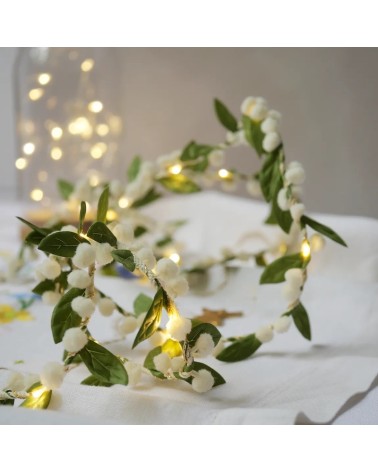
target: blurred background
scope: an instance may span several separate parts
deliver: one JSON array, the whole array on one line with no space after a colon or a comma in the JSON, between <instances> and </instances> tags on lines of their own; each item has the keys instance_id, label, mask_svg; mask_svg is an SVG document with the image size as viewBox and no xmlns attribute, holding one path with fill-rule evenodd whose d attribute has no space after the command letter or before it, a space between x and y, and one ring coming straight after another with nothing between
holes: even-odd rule
<instances>
[{"instance_id":1,"label":"blurred background","mask_svg":"<svg viewBox=\"0 0 378 472\"><path fill-rule=\"evenodd\" d=\"M247 95L262 96L268 100L270 107L279 110L283 115L282 131L287 159L301 161L307 172L304 201L311 211L378 217L378 193L376 181L378 176L377 142L378 104L378 51L373 48L137 48L116 48L111 53L113 63L105 58L110 55L102 48L94 48L93 54L99 57L103 55L105 60L97 64L97 72L108 78L108 89L113 95L110 100L123 122L123 128L116 153L121 162L114 163L115 175L124 171L133 156L138 153L147 159L154 159L158 156L183 146L192 139L211 144L223 141L225 132L213 114L213 97L219 98L238 116L241 102ZM16 109L14 89L15 80L22 81L23 68L18 65L18 73L14 74L15 61L20 51L16 48L0 48L0 197L9 199L17 197L17 180L15 162L21 156L16 137ZM237 166L248 172L258 169L257 158L246 148L239 148L232 156ZM65 68L59 71L62 94L70 95L69 70ZM63 158L60 163L63 175L65 166ZM243 195L245 191L241 187L239 193Z\"/></svg>"}]
</instances>

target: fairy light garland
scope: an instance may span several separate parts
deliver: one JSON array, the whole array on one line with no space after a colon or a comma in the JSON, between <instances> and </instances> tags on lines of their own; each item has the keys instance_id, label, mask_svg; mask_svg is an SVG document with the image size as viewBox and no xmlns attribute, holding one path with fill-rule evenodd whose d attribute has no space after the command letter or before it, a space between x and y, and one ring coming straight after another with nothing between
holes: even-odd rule
<instances>
[{"instance_id":1,"label":"fairy light garland","mask_svg":"<svg viewBox=\"0 0 378 472\"><path fill-rule=\"evenodd\" d=\"M289 328L292 320L302 335L311 340L310 320L301 300L307 277L307 267L311 260L311 251L322 249L323 235L345 246L345 242L330 228L305 215L305 209L300 197L305 175L302 165L296 162L286 165L279 125L281 116L277 111L269 110L266 100L249 96L241 105L242 117L239 122L222 102L215 100L215 108L219 121L227 130L225 142L215 146L199 144L192 141L183 149L158 158L157 163L144 162L138 157L133 160L128 172L129 182L124 189L118 182L108 182L100 196L95 220L86 232L82 230L87 207L85 199L93 203L91 193L97 189L82 182L71 190L70 201L81 200L79 228L67 227L62 230L39 228L27 222L33 230L35 242L49 257L37 270L40 280L34 291L55 304L59 298L52 315L52 330L55 343L62 342L66 350L65 365L50 363L40 375L44 394L59 387L67 371L78 361L86 365L91 375L81 383L88 385L137 384L142 374L147 373L162 380L180 380L190 383L194 391L203 393L225 382L221 374L195 359L213 354L221 361L232 362L249 357L263 344L272 340L274 333L285 333ZM192 193L200 190L205 179L232 184L238 179L246 182L247 190L252 194L261 193L271 207L270 222L279 226L288 236L289 244L284 246L284 254L267 264L263 252L258 254L238 253L225 253L222 259L211 261L201 267L206 269L215 264L224 264L237 258L243 260L253 257L264 267L260 280L260 284L283 283L282 293L287 302L287 310L273 322L258 328L254 333L225 339L214 325L207 323L193 323L179 313L173 298L186 294L188 283L176 264L180 259L179 253L172 251L170 256L156 260L153 251L133 238L129 227L122 222L122 211L134 211L145 198L145 205L160 196L155 189L157 184L174 193ZM138 271L144 274L156 290L153 300L139 295L134 303L135 314L127 312L95 287L95 269L115 261L131 272ZM124 317L123 335L138 329L132 348L150 338L155 347L146 357L143 366L113 354L91 336L89 329L91 317L97 309L106 317L117 311ZM224 164L226 148L247 144L253 148L263 161L260 173L251 176L227 169ZM288 253L289 247L297 245L290 235L292 228L297 228L300 236L299 249ZM163 309L167 313L169 321L165 327L160 327ZM308 238L308 226L319 233ZM94 113L101 107L97 104L92 104ZM103 360L96 364L96 356ZM147 312L144 317L137 317L143 312Z\"/></svg>"}]
</instances>

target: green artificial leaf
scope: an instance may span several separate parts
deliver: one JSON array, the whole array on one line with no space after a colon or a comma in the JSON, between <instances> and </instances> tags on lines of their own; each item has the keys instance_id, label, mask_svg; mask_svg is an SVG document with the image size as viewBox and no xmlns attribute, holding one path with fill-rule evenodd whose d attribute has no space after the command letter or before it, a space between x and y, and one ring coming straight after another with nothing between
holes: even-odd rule
<instances>
[{"instance_id":1,"label":"green artificial leaf","mask_svg":"<svg viewBox=\"0 0 378 472\"><path fill-rule=\"evenodd\" d=\"M113 259L122 264L125 268L131 272L135 271L135 265L134 256L131 251L127 250L113 250L112 253Z\"/></svg>"},{"instance_id":2,"label":"green artificial leaf","mask_svg":"<svg viewBox=\"0 0 378 472\"><path fill-rule=\"evenodd\" d=\"M285 274L287 270L294 268L305 268L310 259L304 260L300 253L280 257L267 266L263 272L260 278L260 284L270 284L279 283L285 281Z\"/></svg>"},{"instance_id":3,"label":"green artificial leaf","mask_svg":"<svg viewBox=\"0 0 378 472\"><path fill-rule=\"evenodd\" d=\"M194 326L188 335L187 334L187 339L188 343L191 348L194 346L200 335L204 333L208 333L212 338L215 346L217 345L221 338L221 334L217 328L213 324L209 323L201 323Z\"/></svg>"},{"instance_id":4,"label":"green artificial leaf","mask_svg":"<svg viewBox=\"0 0 378 472\"><path fill-rule=\"evenodd\" d=\"M81 360L80 354L77 353L73 355L69 355L71 354L67 351L65 349L62 358L64 365L78 364L82 363L82 358Z\"/></svg>"},{"instance_id":5,"label":"green artificial leaf","mask_svg":"<svg viewBox=\"0 0 378 472\"><path fill-rule=\"evenodd\" d=\"M63 200L68 200L70 196L74 190L74 185L71 183L67 181L62 179L58 179L57 183L59 192Z\"/></svg>"},{"instance_id":6,"label":"green artificial leaf","mask_svg":"<svg viewBox=\"0 0 378 472\"><path fill-rule=\"evenodd\" d=\"M262 267L266 267L267 265L264 254L264 252L261 252L255 255L255 261L257 266Z\"/></svg>"},{"instance_id":7,"label":"green artificial leaf","mask_svg":"<svg viewBox=\"0 0 378 472\"><path fill-rule=\"evenodd\" d=\"M77 234L70 231L57 231L46 236L39 244L38 249L47 253L52 254L63 257L73 257L75 254L77 246L82 243L89 243L86 239L82 237Z\"/></svg>"},{"instance_id":8,"label":"green artificial leaf","mask_svg":"<svg viewBox=\"0 0 378 472\"><path fill-rule=\"evenodd\" d=\"M138 208L146 205L160 198L162 195L161 193L157 192L155 188L152 188L152 189L148 191L146 195L135 201L133 203L130 208Z\"/></svg>"},{"instance_id":9,"label":"green artificial leaf","mask_svg":"<svg viewBox=\"0 0 378 472\"><path fill-rule=\"evenodd\" d=\"M55 289L55 282L52 280L48 280L46 279L37 284L32 290L32 292L38 295L44 295L42 294L46 291L54 291Z\"/></svg>"},{"instance_id":10,"label":"green artificial leaf","mask_svg":"<svg viewBox=\"0 0 378 472\"><path fill-rule=\"evenodd\" d=\"M97 213L97 221L99 222L106 223L106 217L108 209L109 199L109 186L106 186L101 194L98 202Z\"/></svg>"},{"instance_id":11,"label":"green artificial leaf","mask_svg":"<svg viewBox=\"0 0 378 472\"><path fill-rule=\"evenodd\" d=\"M272 181L275 173L275 168L278 166L279 169L278 154L275 152L270 153L265 157L262 168L259 174L259 181L262 192L266 201L269 202L273 199L273 193L274 189L272 185Z\"/></svg>"},{"instance_id":12,"label":"green artificial leaf","mask_svg":"<svg viewBox=\"0 0 378 472\"><path fill-rule=\"evenodd\" d=\"M261 130L260 124L255 122L245 115L243 115L242 120L245 135L246 139L250 145L254 148L260 157L264 151L262 145L265 134Z\"/></svg>"},{"instance_id":13,"label":"green artificial leaf","mask_svg":"<svg viewBox=\"0 0 378 472\"><path fill-rule=\"evenodd\" d=\"M148 312L153 302L152 298L142 293L140 293L135 299L133 305L134 312L137 317L143 313L144 313Z\"/></svg>"},{"instance_id":14,"label":"green artificial leaf","mask_svg":"<svg viewBox=\"0 0 378 472\"><path fill-rule=\"evenodd\" d=\"M157 180L167 189L173 192L186 194L187 193L192 193L200 191L201 189L195 182L191 180L183 174L179 174L177 175L173 175L164 177Z\"/></svg>"},{"instance_id":15,"label":"green artificial leaf","mask_svg":"<svg viewBox=\"0 0 378 472\"><path fill-rule=\"evenodd\" d=\"M146 228L142 226L137 226L134 231L134 238L137 238L141 236L147 232L148 231L147 228Z\"/></svg>"},{"instance_id":16,"label":"green artificial leaf","mask_svg":"<svg viewBox=\"0 0 378 472\"><path fill-rule=\"evenodd\" d=\"M96 386L109 387L113 385L112 383L106 382L103 381L98 379L98 378L93 375L90 375L81 382L82 385L92 386Z\"/></svg>"},{"instance_id":17,"label":"green artificial leaf","mask_svg":"<svg viewBox=\"0 0 378 472\"><path fill-rule=\"evenodd\" d=\"M20 408L21 407L32 409L47 409L49 405L52 395L52 391L44 388L40 382L37 382L30 387L27 392L32 394L20 404Z\"/></svg>"},{"instance_id":18,"label":"green artificial leaf","mask_svg":"<svg viewBox=\"0 0 378 472\"><path fill-rule=\"evenodd\" d=\"M154 297L152 304L149 309L143 322L137 334L132 347L135 348L139 343L152 336L158 328L160 324L162 313L163 306L164 302L164 292L162 288L159 288Z\"/></svg>"},{"instance_id":19,"label":"green artificial leaf","mask_svg":"<svg viewBox=\"0 0 378 472\"><path fill-rule=\"evenodd\" d=\"M203 369L206 370L210 372L214 379L214 383L213 388L226 383L225 379L216 371L209 366L205 364L198 362L193 362L190 367L190 370L193 370L197 372ZM181 377L176 377L178 378L185 381L190 384L191 384L193 379L192 377L185 379Z\"/></svg>"},{"instance_id":20,"label":"green artificial leaf","mask_svg":"<svg viewBox=\"0 0 378 472\"><path fill-rule=\"evenodd\" d=\"M90 227L86 235L99 243L108 243L113 247L117 245L117 239L107 226L102 222L94 222Z\"/></svg>"},{"instance_id":21,"label":"green artificial leaf","mask_svg":"<svg viewBox=\"0 0 378 472\"><path fill-rule=\"evenodd\" d=\"M52 231L50 230L52 229L39 227L30 222L26 220L21 217L17 217L17 219L18 219L25 224L30 227L30 228L43 236L49 235L48 234Z\"/></svg>"},{"instance_id":22,"label":"green artificial leaf","mask_svg":"<svg viewBox=\"0 0 378 472\"><path fill-rule=\"evenodd\" d=\"M227 129L233 132L236 132L238 128L237 121L236 119L228 109L220 100L216 99L214 99L214 106L217 117L221 124Z\"/></svg>"},{"instance_id":23,"label":"green artificial leaf","mask_svg":"<svg viewBox=\"0 0 378 472\"><path fill-rule=\"evenodd\" d=\"M61 342L65 333L67 329L74 327L78 327L83 319L71 308L71 303L73 299L79 296L83 296L85 292L85 289L72 288L67 292L66 292L55 307L52 314L51 325L54 342L57 343Z\"/></svg>"},{"instance_id":24,"label":"green artificial leaf","mask_svg":"<svg viewBox=\"0 0 378 472\"><path fill-rule=\"evenodd\" d=\"M135 156L131 162L128 168L127 173L128 181L131 182L135 180L140 170L141 165L142 161L140 156Z\"/></svg>"},{"instance_id":25,"label":"green artificial leaf","mask_svg":"<svg viewBox=\"0 0 378 472\"><path fill-rule=\"evenodd\" d=\"M203 172L208 168L209 164L209 160L207 156L208 155L203 155L195 161L195 163L187 165L186 164L186 169L189 169L195 172Z\"/></svg>"},{"instance_id":26,"label":"green artificial leaf","mask_svg":"<svg viewBox=\"0 0 378 472\"><path fill-rule=\"evenodd\" d=\"M86 202L84 201L82 201L80 207L79 223L79 227L78 231L80 234L83 230L83 227L84 221L86 214Z\"/></svg>"},{"instance_id":27,"label":"green artificial leaf","mask_svg":"<svg viewBox=\"0 0 378 472\"><path fill-rule=\"evenodd\" d=\"M39 232L34 230L33 230L26 236L25 241L27 243L29 243L35 245L39 245L39 244L45 236Z\"/></svg>"},{"instance_id":28,"label":"green artificial leaf","mask_svg":"<svg viewBox=\"0 0 378 472\"><path fill-rule=\"evenodd\" d=\"M172 237L171 236L167 236L167 237L161 239L156 242L156 246L160 248L172 243L173 241Z\"/></svg>"},{"instance_id":29,"label":"green artificial leaf","mask_svg":"<svg viewBox=\"0 0 378 472\"><path fill-rule=\"evenodd\" d=\"M151 373L153 375L158 378L162 379L166 379L163 373L158 370L157 369L154 363L154 358L161 353L162 353L162 348L163 347L159 346L149 352L146 357L143 366L148 369Z\"/></svg>"},{"instance_id":30,"label":"green artificial leaf","mask_svg":"<svg viewBox=\"0 0 378 472\"><path fill-rule=\"evenodd\" d=\"M316 221L307 216L303 215L301 219L302 224L310 226L311 228L339 244L344 246L347 247L347 245L343 239L333 230L331 228Z\"/></svg>"},{"instance_id":31,"label":"green artificial leaf","mask_svg":"<svg viewBox=\"0 0 378 472\"><path fill-rule=\"evenodd\" d=\"M198 157L196 153L196 145L195 141L190 141L185 147L181 155L180 160L183 161L187 161L196 159Z\"/></svg>"},{"instance_id":32,"label":"green artificial leaf","mask_svg":"<svg viewBox=\"0 0 378 472\"><path fill-rule=\"evenodd\" d=\"M101 345L91 340L90 339L84 348L80 351L80 355L84 363L92 374L99 380L105 383L127 385L128 383L128 376L124 366L118 357L117 357Z\"/></svg>"},{"instance_id":33,"label":"green artificial leaf","mask_svg":"<svg viewBox=\"0 0 378 472\"><path fill-rule=\"evenodd\" d=\"M292 316L294 323L298 330L307 340L311 340L311 328L309 318L306 310L303 305L300 303L283 315L284 316Z\"/></svg>"},{"instance_id":34,"label":"green artificial leaf","mask_svg":"<svg viewBox=\"0 0 378 472\"><path fill-rule=\"evenodd\" d=\"M251 356L260 347L262 343L256 338L255 334L250 334L252 335L245 336L233 342L219 353L216 358L219 360L226 362L235 362L243 360Z\"/></svg>"}]
</instances>

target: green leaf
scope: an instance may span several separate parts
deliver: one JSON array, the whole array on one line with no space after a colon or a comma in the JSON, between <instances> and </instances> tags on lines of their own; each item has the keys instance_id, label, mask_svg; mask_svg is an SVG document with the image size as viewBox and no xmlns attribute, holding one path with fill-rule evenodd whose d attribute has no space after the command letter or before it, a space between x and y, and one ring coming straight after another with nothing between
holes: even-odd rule
<instances>
[{"instance_id":1,"label":"green leaf","mask_svg":"<svg viewBox=\"0 0 378 472\"><path fill-rule=\"evenodd\" d=\"M145 196L133 202L133 203L130 208L138 208L146 205L160 198L162 194L156 191L153 187Z\"/></svg>"},{"instance_id":2,"label":"green leaf","mask_svg":"<svg viewBox=\"0 0 378 472\"><path fill-rule=\"evenodd\" d=\"M38 295L42 295L45 291L54 291L55 289L55 282L51 280L44 280L37 284L32 290L32 292Z\"/></svg>"},{"instance_id":3,"label":"green leaf","mask_svg":"<svg viewBox=\"0 0 378 472\"><path fill-rule=\"evenodd\" d=\"M39 227L28 221L22 218L17 216L16 218L31 228L31 229L44 236L48 235L51 231L49 228L45 228Z\"/></svg>"},{"instance_id":4,"label":"green leaf","mask_svg":"<svg viewBox=\"0 0 378 472\"><path fill-rule=\"evenodd\" d=\"M82 243L88 243L88 241L77 234L70 231L57 231L45 237L39 244L38 249L47 253L52 254L63 257L73 257L75 254L77 246Z\"/></svg>"},{"instance_id":5,"label":"green leaf","mask_svg":"<svg viewBox=\"0 0 378 472\"><path fill-rule=\"evenodd\" d=\"M162 379L166 379L163 373L158 370L157 369L154 363L154 357L155 357L161 353L162 353L162 348L163 347L159 346L149 352L146 357L143 366L148 369L151 373L153 375L158 378Z\"/></svg>"},{"instance_id":6,"label":"green leaf","mask_svg":"<svg viewBox=\"0 0 378 472\"><path fill-rule=\"evenodd\" d=\"M67 181L62 179L58 179L57 183L59 192L63 200L68 200L70 196L74 190L74 185L71 183Z\"/></svg>"},{"instance_id":7,"label":"green leaf","mask_svg":"<svg viewBox=\"0 0 378 472\"><path fill-rule=\"evenodd\" d=\"M113 385L112 383L106 382L103 381L98 379L98 378L93 375L90 375L81 382L82 385L95 386L109 387Z\"/></svg>"},{"instance_id":8,"label":"green leaf","mask_svg":"<svg viewBox=\"0 0 378 472\"><path fill-rule=\"evenodd\" d=\"M83 361L91 373L99 380L106 383L126 385L128 384L128 376L123 364L118 357L117 357L101 345L91 340L89 340L85 347L80 351L80 355Z\"/></svg>"},{"instance_id":9,"label":"green leaf","mask_svg":"<svg viewBox=\"0 0 378 472\"><path fill-rule=\"evenodd\" d=\"M135 348L139 343L152 336L158 328L160 324L162 313L163 306L164 302L164 293L162 288L159 288L157 292L142 324L137 334L132 347Z\"/></svg>"},{"instance_id":10,"label":"green leaf","mask_svg":"<svg viewBox=\"0 0 378 472\"><path fill-rule=\"evenodd\" d=\"M195 141L190 141L184 148L180 158L181 161L186 161L193 160L197 158L196 149L196 145Z\"/></svg>"},{"instance_id":11,"label":"green leaf","mask_svg":"<svg viewBox=\"0 0 378 472\"><path fill-rule=\"evenodd\" d=\"M86 202L84 201L82 201L80 207L79 224L79 233L82 232L83 228L84 221L86 213Z\"/></svg>"},{"instance_id":12,"label":"green leaf","mask_svg":"<svg viewBox=\"0 0 378 472\"><path fill-rule=\"evenodd\" d=\"M109 229L103 222L94 222L90 227L86 235L99 243L108 243L113 247L117 245L117 240L113 233Z\"/></svg>"},{"instance_id":13,"label":"green leaf","mask_svg":"<svg viewBox=\"0 0 378 472\"><path fill-rule=\"evenodd\" d=\"M201 189L195 182L191 180L187 177L182 174L174 175L164 177L157 180L167 189L173 192L178 193L192 193L200 191Z\"/></svg>"},{"instance_id":14,"label":"green leaf","mask_svg":"<svg viewBox=\"0 0 378 472\"><path fill-rule=\"evenodd\" d=\"M67 351L65 349L62 358L64 365L78 364L82 363L82 358L81 360L80 354L76 353L75 355L69 355L71 354Z\"/></svg>"},{"instance_id":15,"label":"green leaf","mask_svg":"<svg viewBox=\"0 0 378 472\"><path fill-rule=\"evenodd\" d=\"M83 296L85 292L85 289L71 288L67 293L66 292L55 307L52 314L51 325L54 342L57 343L61 342L65 333L67 329L74 327L78 327L83 319L71 308L71 303L73 299L79 296Z\"/></svg>"},{"instance_id":16,"label":"green leaf","mask_svg":"<svg viewBox=\"0 0 378 472\"><path fill-rule=\"evenodd\" d=\"M262 267L266 267L267 265L264 255L264 252L261 252L255 255L255 261L257 266Z\"/></svg>"},{"instance_id":17,"label":"green leaf","mask_svg":"<svg viewBox=\"0 0 378 472\"><path fill-rule=\"evenodd\" d=\"M274 212L272 208L271 211L269 215L264 222L264 224L271 225L278 225L278 223Z\"/></svg>"},{"instance_id":18,"label":"green leaf","mask_svg":"<svg viewBox=\"0 0 378 472\"><path fill-rule=\"evenodd\" d=\"M278 154L275 152L270 153L265 157L262 168L259 174L259 181L262 192L266 201L269 202L273 199L274 188L272 188L272 182L275 172L275 168L278 164L279 169Z\"/></svg>"},{"instance_id":19,"label":"green leaf","mask_svg":"<svg viewBox=\"0 0 378 472\"><path fill-rule=\"evenodd\" d=\"M106 215L108 210L109 198L109 188L110 187L106 186L101 194L98 202L97 213L97 221L101 222L106 223Z\"/></svg>"},{"instance_id":20,"label":"green leaf","mask_svg":"<svg viewBox=\"0 0 378 472\"><path fill-rule=\"evenodd\" d=\"M25 241L25 242L36 245L40 245L39 244L45 236L39 232L34 230L33 230L26 236Z\"/></svg>"},{"instance_id":21,"label":"green leaf","mask_svg":"<svg viewBox=\"0 0 378 472\"><path fill-rule=\"evenodd\" d=\"M217 359L226 362L235 362L243 360L249 357L261 346L261 342L258 340L254 334L252 334L241 338L235 341L224 349L217 355Z\"/></svg>"},{"instance_id":22,"label":"green leaf","mask_svg":"<svg viewBox=\"0 0 378 472\"><path fill-rule=\"evenodd\" d=\"M283 315L284 316L292 316L294 323L298 330L307 340L311 340L311 328L309 318L306 310L303 305L300 303Z\"/></svg>"},{"instance_id":23,"label":"green leaf","mask_svg":"<svg viewBox=\"0 0 378 472\"><path fill-rule=\"evenodd\" d=\"M273 175L271 183L272 207L272 211L274 214L278 224L286 233L289 233L293 220L291 216L290 211L284 211L279 207L277 199L278 193L283 187L283 179L280 170L280 160L277 160L273 168Z\"/></svg>"},{"instance_id":24,"label":"green leaf","mask_svg":"<svg viewBox=\"0 0 378 472\"><path fill-rule=\"evenodd\" d=\"M141 165L142 161L140 156L135 156L129 166L127 172L127 177L129 182L131 182L135 180L140 170Z\"/></svg>"},{"instance_id":25,"label":"green leaf","mask_svg":"<svg viewBox=\"0 0 378 472\"><path fill-rule=\"evenodd\" d=\"M52 390L47 390L42 386L40 382L37 382L30 387L27 392L32 394L20 404L20 408L21 407L32 409L47 409L49 405L52 395ZM40 395L37 393L42 392Z\"/></svg>"},{"instance_id":26,"label":"green leaf","mask_svg":"<svg viewBox=\"0 0 378 472\"><path fill-rule=\"evenodd\" d=\"M146 313L150 308L153 302L153 299L146 295L142 293L135 298L133 305L134 312L136 316L138 316L143 313Z\"/></svg>"},{"instance_id":27,"label":"green leaf","mask_svg":"<svg viewBox=\"0 0 378 472\"><path fill-rule=\"evenodd\" d=\"M173 241L172 237L171 236L167 236L167 237L161 239L156 242L156 246L160 248L172 243Z\"/></svg>"},{"instance_id":28,"label":"green leaf","mask_svg":"<svg viewBox=\"0 0 378 472\"><path fill-rule=\"evenodd\" d=\"M217 117L221 124L227 129L233 132L236 132L238 128L236 119L231 113L228 109L220 100L216 99L214 99L214 106Z\"/></svg>"},{"instance_id":29,"label":"green leaf","mask_svg":"<svg viewBox=\"0 0 378 472\"><path fill-rule=\"evenodd\" d=\"M310 259L304 260L300 253L284 256L274 261L266 267L262 274L260 278L260 284L270 284L279 283L285 281L285 274L287 270L294 268L304 268L308 263Z\"/></svg>"},{"instance_id":30,"label":"green leaf","mask_svg":"<svg viewBox=\"0 0 378 472\"><path fill-rule=\"evenodd\" d=\"M246 139L250 145L254 148L260 157L264 151L262 145L265 134L261 130L260 124L255 122L245 115L243 115L242 120L245 135Z\"/></svg>"},{"instance_id":31,"label":"green leaf","mask_svg":"<svg viewBox=\"0 0 378 472\"><path fill-rule=\"evenodd\" d=\"M304 215L301 219L302 224L308 225L309 226L313 229L319 233L320 233L339 244L344 246L347 247L347 245L343 239L333 230L329 227L318 222L314 220L309 217Z\"/></svg>"},{"instance_id":32,"label":"green leaf","mask_svg":"<svg viewBox=\"0 0 378 472\"><path fill-rule=\"evenodd\" d=\"M146 228L142 226L137 226L134 231L134 238L137 238L141 236L147 232L148 231L147 228Z\"/></svg>"},{"instance_id":33,"label":"green leaf","mask_svg":"<svg viewBox=\"0 0 378 472\"><path fill-rule=\"evenodd\" d=\"M195 326L190 332L187 336L187 340L190 347L192 348L195 344L201 334L206 333L210 334L213 340L215 347L221 339L221 334L217 328L213 324L209 323L202 323Z\"/></svg>"},{"instance_id":34,"label":"green leaf","mask_svg":"<svg viewBox=\"0 0 378 472\"><path fill-rule=\"evenodd\" d=\"M191 370L193 370L197 372L200 370L204 369L210 372L214 379L214 383L213 388L226 383L225 379L216 371L209 366L205 364L198 362L193 362L191 366ZM193 379L192 377L185 379L178 377L182 380L186 381L187 383L191 384Z\"/></svg>"},{"instance_id":35,"label":"green leaf","mask_svg":"<svg viewBox=\"0 0 378 472\"><path fill-rule=\"evenodd\" d=\"M208 168L209 164L209 160L206 154L195 161L195 163L188 165L186 165L186 169L189 169L195 172L203 172Z\"/></svg>"},{"instance_id":36,"label":"green leaf","mask_svg":"<svg viewBox=\"0 0 378 472\"><path fill-rule=\"evenodd\" d=\"M113 258L118 262L122 264L125 268L131 272L135 271L135 265L134 256L131 251L127 250L113 250L112 253Z\"/></svg>"}]
</instances>

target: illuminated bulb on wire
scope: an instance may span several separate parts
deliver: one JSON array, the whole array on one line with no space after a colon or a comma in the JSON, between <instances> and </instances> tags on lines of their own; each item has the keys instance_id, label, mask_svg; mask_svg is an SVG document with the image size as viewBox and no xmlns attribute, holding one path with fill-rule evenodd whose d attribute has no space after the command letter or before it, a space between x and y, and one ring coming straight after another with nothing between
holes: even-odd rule
<instances>
[{"instance_id":1,"label":"illuminated bulb on wire","mask_svg":"<svg viewBox=\"0 0 378 472\"><path fill-rule=\"evenodd\" d=\"M34 153L35 149L35 145L33 143L29 142L27 143L25 143L23 147L23 152L27 155L32 155Z\"/></svg>"},{"instance_id":2,"label":"illuminated bulb on wire","mask_svg":"<svg viewBox=\"0 0 378 472\"><path fill-rule=\"evenodd\" d=\"M130 204L130 202L128 198L126 197L122 197L118 200L118 204L120 208L127 208Z\"/></svg>"},{"instance_id":3,"label":"illuminated bulb on wire","mask_svg":"<svg viewBox=\"0 0 378 472\"><path fill-rule=\"evenodd\" d=\"M96 128L96 132L99 136L103 137L107 135L109 132L109 126L106 124L98 124Z\"/></svg>"},{"instance_id":4,"label":"illuminated bulb on wire","mask_svg":"<svg viewBox=\"0 0 378 472\"><path fill-rule=\"evenodd\" d=\"M38 81L40 85L47 85L51 80L51 75L47 73L41 73L38 77Z\"/></svg>"},{"instance_id":5,"label":"illuminated bulb on wire","mask_svg":"<svg viewBox=\"0 0 378 472\"><path fill-rule=\"evenodd\" d=\"M89 111L93 112L94 113L98 113L102 111L103 110L103 106L102 102L98 101L93 101L89 103L88 106Z\"/></svg>"},{"instance_id":6,"label":"illuminated bulb on wire","mask_svg":"<svg viewBox=\"0 0 378 472\"><path fill-rule=\"evenodd\" d=\"M92 70L94 66L94 60L92 59L85 59L81 64L81 70L84 72L88 72Z\"/></svg>"},{"instance_id":7,"label":"illuminated bulb on wire","mask_svg":"<svg viewBox=\"0 0 378 472\"><path fill-rule=\"evenodd\" d=\"M218 172L219 177L223 179L226 179L231 177L232 175L228 170L224 169L220 169Z\"/></svg>"},{"instance_id":8,"label":"illuminated bulb on wire","mask_svg":"<svg viewBox=\"0 0 378 472\"><path fill-rule=\"evenodd\" d=\"M177 253L173 253L168 256L170 260L171 260L175 263L178 264L180 262L180 258L181 259L179 254Z\"/></svg>"},{"instance_id":9,"label":"illuminated bulb on wire","mask_svg":"<svg viewBox=\"0 0 378 472\"><path fill-rule=\"evenodd\" d=\"M92 128L87 118L83 117L79 117L69 123L68 128L68 130L71 134L76 135L81 135L85 137L89 137L90 136L92 132Z\"/></svg>"},{"instance_id":10,"label":"illuminated bulb on wire","mask_svg":"<svg viewBox=\"0 0 378 472\"><path fill-rule=\"evenodd\" d=\"M51 154L50 154L52 159L58 161L56 160L60 160L63 154L62 149L58 147L53 147L51 150Z\"/></svg>"},{"instance_id":11,"label":"illuminated bulb on wire","mask_svg":"<svg viewBox=\"0 0 378 472\"><path fill-rule=\"evenodd\" d=\"M41 397L43 393L44 393L48 390L43 386L40 386L32 391L31 393L32 397L37 399Z\"/></svg>"},{"instance_id":12,"label":"illuminated bulb on wire","mask_svg":"<svg viewBox=\"0 0 378 472\"><path fill-rule=\"evenodd\" d=\"M91 147L90 153L93 159L100 159L106 151L107 149L107 145L104 143L101 142L97 143Z\"/></svg>"},{"instance_id":13,"label":"illuminated bulb on wire","mask_svg":"<svg viewBox=\"0 0 378 472\"><path fill-rule=\"evenodd\" d=\"M44 94L44 90L40 88L36 88L29 91L29 96L30 100L35 101L39 100Z\"/></svg>"},{"instance_id":14,"label":"illuminated bulb on wire","mask_svg":"<svg viewBox=\"0 0 378 472\"><path fill-rule=\"evenodd\" d=\"M51 129L51 135L54 140L58 140L62 137L63 133L63 132L62 128L56 126Z\"/></svg>"},{"instance_id":15,"label":"illuminated bulb on wire","mask_svg":"<svg viewBox=\"0 0 378 472\"><path fill-rule=\"evenodd\" d=\"M308 259L309 258L311 253L311 249L308 241L306 240L305 239L302 243L301 248L301 254L304 259Z\"/></svg>"},{"instance_id":16,"label":"illuminated bulb on wire","mask_svg":"<svg viewBox=\"0 0 378 472\"><path fill-rule=\"evenodd\" d=\"M180 173L182 169L182 165L180 164L176 164L174 165L169 167L168 170L170 174L177 175Z\"/></svg>"},{"instance_id":17,"label":"illuminated bulb on wire","mask_svg":"<svg viewBox=\"0 0 378 472\"><path fill-rule=\"evenodd\" d=\"M15 161L15 165L17 169L22 170L26 168L28 163L27 159L20 157Z\"/></svg>"},{"instance_id":18,"label":"illuminated bulb on wire","mask_svg":"<svg viewBox=\"0 0 378 472\"><path fill-rule=\"evenodd\" d=\"M98 185L100 181L99 177L96 175L91 175L89 178L89 182L92 187L94 187Z\"/></svg>"},{"instance_id":19,"label":"illuminated bulb on wire","mask_svg":"<svg viewBox=\"0 0 378 472\"><path fill-rule=\"evenodd\" d=\"M117 214L114 210L110 209L109 209L106 214L106 218L108 221L112 221L116 220L118 216Z\"/></svg>"},{"instance_id":20,"label":"illuminated bulb on wire","mask_svg":"<svg viewBox=\"0 0 378 472\"><path fill-rule=\"evenodd\" d=\"M42 190L38 188L36 188L32 190L30 194L30 198L35 201L41 201L44 195Z\"/></svg>"}]
</instances>

